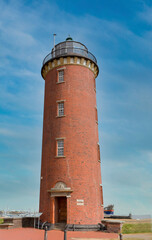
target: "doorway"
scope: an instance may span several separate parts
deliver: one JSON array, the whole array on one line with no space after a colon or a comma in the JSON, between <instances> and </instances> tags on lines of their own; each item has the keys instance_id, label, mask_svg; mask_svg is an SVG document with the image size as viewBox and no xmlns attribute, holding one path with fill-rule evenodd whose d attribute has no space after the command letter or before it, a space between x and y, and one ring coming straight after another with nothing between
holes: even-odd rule
<instances>
[{"instance_id":1,"label":"doorway","mask_svg":"<svg viewBox=\"0 0 152 240\"><path fill-rule=\"evenodd\" d=\"M55 197L55 223L67 223L67 198L65 197Z\"/></svg>"}]
</instances>

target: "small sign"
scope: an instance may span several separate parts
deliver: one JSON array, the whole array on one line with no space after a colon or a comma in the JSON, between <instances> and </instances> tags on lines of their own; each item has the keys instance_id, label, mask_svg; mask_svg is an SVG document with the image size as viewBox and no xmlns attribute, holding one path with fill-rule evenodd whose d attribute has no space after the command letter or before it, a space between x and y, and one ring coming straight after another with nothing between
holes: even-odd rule
<instances>
[{"instance_id":1,"label":"small sign","mask_svg":"<svg viewBox=\"0 0 152 240\"><path fill-rule=\"evenodd\" d=\"M78 206L82 205L81 206L84 205L84 200L82 199L77 199L77 205L80 205Z\"/></svg>"}]
</instances>

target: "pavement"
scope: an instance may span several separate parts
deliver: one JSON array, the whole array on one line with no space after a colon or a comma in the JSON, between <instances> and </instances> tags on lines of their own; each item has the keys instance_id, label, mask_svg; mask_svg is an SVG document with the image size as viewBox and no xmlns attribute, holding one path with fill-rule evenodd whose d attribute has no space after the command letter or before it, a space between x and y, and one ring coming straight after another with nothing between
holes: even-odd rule
<instances>
[{"instance_id":1,"label":"pavement","mask_svg":"<svg viewBox=\"0 0 152 240\"><path fill-rule=\"evenodd\" d=\"M87 232L82 232L74 231L76 232L70 231L68 232L67 233L67 240L102 240L100 239L105 240L115 240L118 239L116 240L120 239L118 238L118 234L112 233L96 232L89 231Z\"/></svg>"},{"instance_id":2,"label":"pavement","mask_svg":"<svg viewBox=\"0 0 152 240\"><path fill-rule=\"evenodd\" d=\"M0 231L0 240L44 240L44 234L45 234L44 230L35 229L31 228L18 228L14 229L8 229L10 230L2 229ZM68 231L67 234L67 240L111 240L117 240L119 239L118 234L111 233L97 232L91 232L93 231L85 232L78 232ZM47 240L64 240L64 232L62 231L57 230L47 231Z\"/></svg>"},{"instance_id":3,"label":"pavement","mask_svg":"<svg viewBox=\"0 0 152 240\"><path fill-rule=\"evenodd\" d=\"M123 237L124 240L152 240L152 233L140 233L136 234L124 234Z\"/></svg>"}]
</instances>

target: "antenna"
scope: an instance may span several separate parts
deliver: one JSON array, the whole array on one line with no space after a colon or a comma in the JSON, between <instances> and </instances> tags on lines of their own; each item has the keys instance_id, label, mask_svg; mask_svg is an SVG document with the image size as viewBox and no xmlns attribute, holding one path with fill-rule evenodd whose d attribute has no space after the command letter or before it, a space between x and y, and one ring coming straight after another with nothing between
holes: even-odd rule
<instances>
[{"instance_id":1,"label":"antenna","mask_svg":"<svg viewBox=\"0 0 152 240\"><path fill-rule=\"evenodd\" d=\"M55 36L58 35L54 33L53 35L54 37L54 51L55 49Z\"/></svg>"}]
</instances>

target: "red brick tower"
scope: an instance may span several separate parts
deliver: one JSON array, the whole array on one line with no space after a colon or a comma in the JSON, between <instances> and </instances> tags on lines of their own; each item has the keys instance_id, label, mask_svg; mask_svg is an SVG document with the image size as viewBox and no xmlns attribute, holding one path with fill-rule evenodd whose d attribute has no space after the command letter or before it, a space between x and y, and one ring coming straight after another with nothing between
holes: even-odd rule
<instances>
[{"instance_id":1,"label":"red brick tower","mask_svg":"<svg viewBox=\"0 0 152 240\"><path fill-rule=\"evenodd\" d=\"M96 99L96 92L95 79L98 74L98 67L96 59L83 44L74 41L70 38L67 38L66 41L60 43L55 46L50 54L45 57L42 68L42 76L45 81L44 119L43 126L42 160L41 171L40 204L40 212L43 212L42 221L47 221L53 224L63 222L70 224L96 224L100 222L103 217L103 201L101 180L100 159L100 153L98 133L98 125Z\"/></svg>"}]
</instances>

